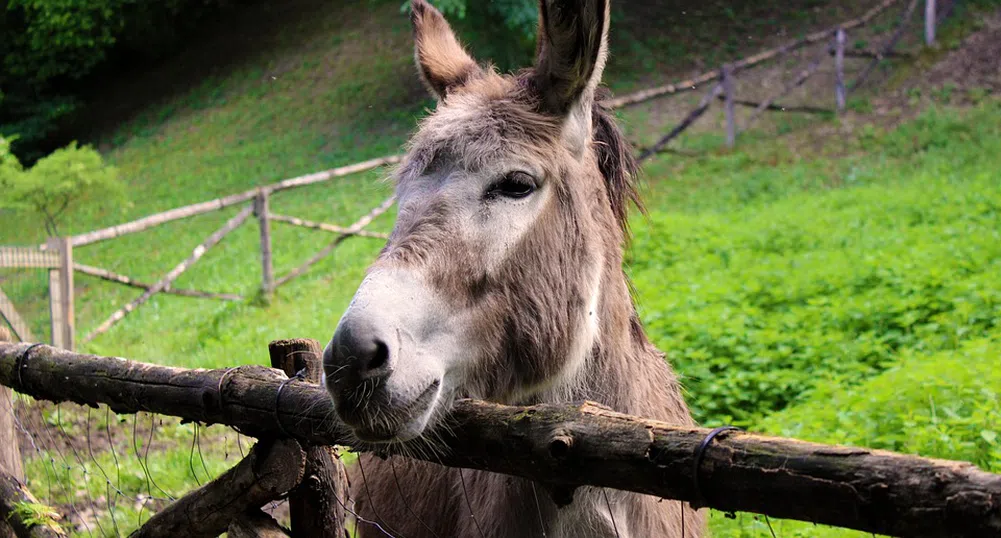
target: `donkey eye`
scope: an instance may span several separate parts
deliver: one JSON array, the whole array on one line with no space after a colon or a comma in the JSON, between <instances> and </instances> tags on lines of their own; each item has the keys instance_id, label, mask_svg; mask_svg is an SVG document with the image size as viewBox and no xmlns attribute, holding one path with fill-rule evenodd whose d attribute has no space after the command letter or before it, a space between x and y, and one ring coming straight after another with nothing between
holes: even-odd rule
<instances>
[{"instance_id":1,"label":"donkey eye","mask_svg":"<svg viewBox=\"0 0 1001 538\"><path fill-rule=\"evenodd\" d=\"M485 197L490 198L501 196L508 198L517 199L525 198L536 190L536 180L530 175L523 172L511 172L498 181L491 185L487 190Z\"/></svg>"}]
</instances>

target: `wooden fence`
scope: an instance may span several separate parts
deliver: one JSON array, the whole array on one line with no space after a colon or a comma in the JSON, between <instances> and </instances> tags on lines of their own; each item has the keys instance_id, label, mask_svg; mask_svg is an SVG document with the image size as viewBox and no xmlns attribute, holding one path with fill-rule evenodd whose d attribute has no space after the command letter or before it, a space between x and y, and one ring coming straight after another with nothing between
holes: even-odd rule
<instances>
[{"instance_id":1,"label":"wooden fence","mask_svg":"<svg viewBox=\"0 0 1001 538\"><path fill-rule=\"evenodd\" d=\"M173 288L173 282L232 231L254 216L260 229L261 293L266 300L279 287L304 274L350 236L385 239L385 234L364 230L374 219L391 208L394 198L389 198L347 227L272 213L269 208L271 195L281 191L311 185L397 163L402 157L394 155L293 178L220 198L173 209L114 226L50 241L37 247L0 247L0 267L44 267L50 271L50 313L54 346L74 349L73 272L142 290L142 294L119 308L80 341L84 344L104 333L158 293L217 300L240 301L245 298L238 294ZM839 113L845 111L848 94L862 86L880 63L888 59L908 57L895 50L920 0L909 0L893 32L881 47L864 50L848 50L849 32L865 26L902 0L883 0L859 17L728 64L687 80L655 87L607 100L604 104L610 108L626 107L664 96L691 91L709 85L709 89L694 109L651 146L640 150L637 157L641 162L664 150L668 144L696 122L717 100L724 104L726 145L732 147L764 111ZM101 268L72 263L73 249L143 231L167 223L235 206L246 205L242 211L193 249L192 253L156 282L147 283ZM774 95L760 101L740 100L735 94L735 80L739 73L802 48L826 42L830 44L819 56L806 65ZM275 276L272 261L271 222L334 233L334 238L307 261L284 275ZM831 92L834 108L781 105L779 101L804 84L828 58L834 58L835 86ZM0 312L23 342L32 340L28 325L17 313L9 299L0 291ZM925 0L924 42L933 44L939 8L934 0ZM867 60L868 64L851 84L846 84L844 67L847 57ZM743 125L738 125L735 109L739 106L754 109Z\"/></svg>"},{"instance_id":2,"label":"wooden fence","mask_svg":"<svg viewBox=\"0 0 1001 538\"><path fill-rule=\"evenodd\" d=\"M420 440L385 448L388 454L404 454L447 466L503 473L527 478L545 486L559 505L572 502L574 489L585 486L605 487L647 494L727 511L740 511L833 525L892 536L993 537L1001 536L1001 476L985 472L968 463L929 459L884 451L825 445L742 432L677 426L614 412L597 404L545 404L524 408L464 399L456 403L446 426L432 433L436 450L421 450ZM213 370L191 370L75 353L47 346L0 343L0 384L37 399L109 407L116 413L154 412L204 424L225 424L260 440L247 458L217 478L172 503L151 518L133 536L215 536L239 524L278 526L257 508L291 491L292 535L343 537L345 484L340 463L326 447L350 442L344 427L334 419L328 394L318 384L321 346L313 340L274 341L268 348L273 369L251 366Z\"/></svg>"}]
</instances>

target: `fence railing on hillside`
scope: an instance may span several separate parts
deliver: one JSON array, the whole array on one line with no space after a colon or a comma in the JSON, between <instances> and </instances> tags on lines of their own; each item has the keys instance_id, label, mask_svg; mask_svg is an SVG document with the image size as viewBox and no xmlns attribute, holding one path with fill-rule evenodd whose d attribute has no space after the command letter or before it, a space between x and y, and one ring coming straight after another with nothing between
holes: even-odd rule
<instances>
[{"instance_id":1,"label":"fence railing on hillside","mask_svg":"<svg viewBox=\"0 0 1001 538\"><path fill-rule=\"evenodd\" d=\"M894 536L938 536L997 537L1001 531L1001 477L968 464L852 447L832 446L729 430L683 427L618 413L596 404L547 404L521 408L466 399L455 403L446 427L434 432L435 450L424 450L420 440L384 448L387 454L404 454L442 465L517 475L544 485L559 505L572 502L574 489L585 486L626 490L730 512L741 511L826 524ZM292 535L342 536L345 512L350 510L340 463L325 447L351 443L345 427L334 419L328 394L319 385L320 345L312 340L276 341L269 347L273 369L250 366L212 370L189 370L76 353L42 345L0 344L0 384L37 399L108 407L116 413L153 412L203 424L224 424L260 440L248 457L221 476L165 506L132 536L215 536L240 524L278 527L258 510L262 505L293 491ZM317 514L322 506L338 507L329 513Z\"/></svg>"},{"instance_id":2,"label":"fence railing on hillside","mask_svg":"<svg viewBox=\"0 0 1001 538\"><path fill-rule=\"evenodd\" d=\"M140 232L171 222L243 204L248 205L236 217L193 249L192 253L157 282L145 283L106 269L69 262L63 270L45 265L53 276L50 293L53 344L73 350L74 345L72 272L143 290L142 294L119 308L80 341L85 343L104 333L158 293L217 300L239 301L245 298L239 294L173 288L173 282L234 229L255 215L260 230L261 292L266 299L279 287L302 275L332 252L346 239L353 236L384 239L386 235L365 230L374 218L387 211L393 205L393 198L388 199L352 224L345 227L270 212L270 196L281 191L311 185L397 163L401 157L397 154L290 179L212 200L172 209L133 221L60 239L59 246L51 243L39 246L34 256L44 256L41 252L58 251L60 260L72 260L72 249ZM849 93L861 87L880 63L888 59L907 57L895 50L920 0L909 0L897 22L896 28L883 45L875 49L849 50L846 45L850 31L863 27L903 0L883 0L860 16L682 81L646 89L605 101L604 105L610 108L626 107L661 97L696 90L706 85L711 86L694 109L652 145L639 151L638 158L641 162L664 150L668 144L694 124L718 101L724 104L726 143L731 148L765 111L820 113L843 113ZM775 94L760 101L741 99L735 94L735 80L741 72L805 47L826 42L830 44ZM271 222L325 231L337 235L304 263L283 275L275 275L272 260ZM834 108L783 105L778 102L804 84L830 56L834 62L835 82L831 92ZM925 0L925 44L933 44L936 25L942 20L937 14L951 9L951 2L944 7L933 0ZM0 295L0 313L23 339L28 326L4 295ZM847 85L845 78L845 61L849 58L865 59L868 63L856 79ZM0 267L26 267L10 261L24 247L0 247ZM739 106L754 109L742 126L738 123L735 110Z\"/></svg>"}]
</instances>

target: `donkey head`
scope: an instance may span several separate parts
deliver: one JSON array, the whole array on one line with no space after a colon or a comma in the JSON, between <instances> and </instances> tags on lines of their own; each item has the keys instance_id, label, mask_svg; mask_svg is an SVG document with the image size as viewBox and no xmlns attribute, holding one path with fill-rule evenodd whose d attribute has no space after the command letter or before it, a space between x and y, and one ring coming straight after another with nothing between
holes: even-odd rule
<instances>
[{"instance_id":1,"label":"donkey head","mask_svg":"<svg viewBox=\"0 0 1001 538\"><path fill-rule=\"evenodd\" d=\"M418 436L459 396L511 402L551 398L584 382L584 364L598 342L604 275L621 269L621 247L632 162L611 119L594 102L606 57L609 8L606 0L547 0L542 2L536 66L512 76L479 65L467 54L440 13L423 0L412 1L417 67L428 89L439 100L435 111L422 122L396 175L399 208L396 224L386 245L364 279L324 353L325 383L340 417L363 442L403 441Z\"/></svg>"}]
</instances>

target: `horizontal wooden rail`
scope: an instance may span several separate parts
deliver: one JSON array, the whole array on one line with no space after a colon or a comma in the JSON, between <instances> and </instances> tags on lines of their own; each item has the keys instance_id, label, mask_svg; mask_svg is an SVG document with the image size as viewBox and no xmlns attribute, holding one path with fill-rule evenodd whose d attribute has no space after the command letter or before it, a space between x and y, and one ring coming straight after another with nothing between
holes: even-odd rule
<instances>
[{"instance_id":1,"label":"horizontal wooden rail","mask_svg":"<svg viewBox=\"0 0 1001 538\"><path fill-rule=\"evenodd\" d=\"M395 196L390 196L368 213L360 218L348 227L322 249L305 262L277 279L273 284L277 288L304 274L313 266L325 258L341 243L367 226L376 218L390 209L395 201Z\"/></svg>"},{"instance_id":2,"label":"horizontal wooden rail","mask_svg":"<svg viewBox=\"0 0 1001 538\"><path fill-rule=\"evenodd\" d=\"M996 537L1001 533L1001 476L985 472L970 464L904 455L884 451L826 445L740 432L727 432L714 438L697 462L697 452L711 430L673 426L660 422L621 414L591 403L514 407L464 399L455 403L445 426L428 437L438 439L433 450L413 445L385 447L449 466L484 470L526 477L556 490L595 485L693 502L726 511L742 511L827 524L894 536L937 536ZM308 382L290 381L280 371L257 366L212 370L193 370L140 363L119 358L79 354L47 346L0 344L0 383L37 399L93 405L106 404L116 413L154 412L197 422L226 424L255 437L291 437L310 445L350 444L343 426L332 419L331 404L325 390ZM698 493L693 482L697 472L700 489Z\"/></svg>"},{"instance_id":3,"label":"horizontal wooden rail","mask_svg":"<svg viewBox=\"0 0 1001 538\"><path fill-rule=\"evenodd\" d=\"M57 268L60 264L60 260L58 252L42 250L37 247L0 246L0 268Z\"/></svg>"},{"instance_id":4,"label":"horizontal wooden rail","mask_svg":"<svg viewBox=\"0 0 1001 538\"><path fill-rule=\"evenodd\" d=\"M295 226L325 231L340 234L382 239L388 239L388 234L377 232L373 232L361 229L352 231L348 228L330 224L302 219L295 217L269 213L267 219L288 224Z\"/></svg>"},{"instance_id":5,"label":"horizontal wooden rail","mask_svg":"<svg viewBox=\"0 0 1001 538\"><path fill-rule=\"evenodd\" d=\"M82 274L131 287L147 290L153 288L154 284L139 281L130 277L101 268L82 264L74 263L73 270ZM227 301L241 301L245 298L236 294L218 293L167 286L160 293L190 297L212 299Z\"/></svg>"},{"instance_id":6,"label":"horizontal wooden rail","mask_svg":"<svg viewBox=\"0 0 1001 538\"><path fill-rule=\"evenodd\" d=\"M324 171L291 178L272 184L212 200L172 209L125 223L73 236L70 239L74 247L81 246L138 232L169 222L219 210L251 200L262 192L271 193L314 184L392 164L399 163L401 156L395 155L365 161Z\"/></svg>"}]
</instances>

